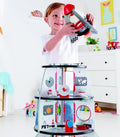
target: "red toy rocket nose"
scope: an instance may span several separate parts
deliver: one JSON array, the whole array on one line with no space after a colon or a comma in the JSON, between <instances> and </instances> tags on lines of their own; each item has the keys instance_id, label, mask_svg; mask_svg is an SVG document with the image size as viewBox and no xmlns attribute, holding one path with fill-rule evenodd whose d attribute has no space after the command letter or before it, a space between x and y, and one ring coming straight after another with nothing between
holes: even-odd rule
<instances>
[{"instance_id":1,"label":"red toy rocket nose","mask_svg":"<svg viewBox=\"0 0 120 137\"><path fill-rule=\"evenodd\" d=\"M75 7L75 6L71 4L68 4L64 6L64 14L66 15L70 13L71 11L72 13L72 11Z\"/></svg>"}]
</instances>

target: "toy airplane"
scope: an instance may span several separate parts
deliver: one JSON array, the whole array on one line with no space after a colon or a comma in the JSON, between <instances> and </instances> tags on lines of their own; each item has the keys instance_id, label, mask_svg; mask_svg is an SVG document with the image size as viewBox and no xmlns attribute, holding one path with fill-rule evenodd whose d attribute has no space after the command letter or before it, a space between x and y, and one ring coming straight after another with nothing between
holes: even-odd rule
<instances>
[{"instance_id":1,"label":"toy airplane","mask_svg":"<svg viewBox=\"0 0 120 137\"><path fill-rule=\"evenodd\" d=\"M71 4L67 4L66 6L65 4L64 11L65 16L64 14L65 22L66 24L70 23L70 16L74 15L80 20L75 24L75 28L77 28L80 30L77 32L78 34L78 36L77 36L71 35L70 36L71 42L74 43L77 39L78 41L78 37L79 36L87 34L89 31L90 31L95 34L97 34L97 30L93 27L91 22L89 21L87 21L75 11L75 6Z\"/></svg>"}]
</instances>

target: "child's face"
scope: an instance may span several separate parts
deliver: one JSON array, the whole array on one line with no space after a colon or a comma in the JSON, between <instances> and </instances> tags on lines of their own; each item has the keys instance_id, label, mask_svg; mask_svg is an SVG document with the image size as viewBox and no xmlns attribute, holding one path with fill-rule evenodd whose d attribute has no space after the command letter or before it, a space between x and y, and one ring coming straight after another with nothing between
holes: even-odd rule
<instances>
[{"instance_id":1,"label":"child's face","mask_svg":"<svg viewBox=\"0 0 120 137\"><path fill-rule=\"evenodd\" d=\"M45 18L45 21L48 23L51 28L51 32L52 34L56 34L65 24L64 15L64 6L61 7L56 9L52 11L50 15L49 16Z\"/></svg>"}]
</instances>

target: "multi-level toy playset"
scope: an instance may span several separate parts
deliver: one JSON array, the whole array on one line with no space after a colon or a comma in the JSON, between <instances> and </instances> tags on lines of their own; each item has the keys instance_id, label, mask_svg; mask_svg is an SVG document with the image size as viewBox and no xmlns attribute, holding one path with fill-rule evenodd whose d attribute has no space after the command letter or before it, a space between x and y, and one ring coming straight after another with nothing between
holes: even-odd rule
<instances>
[{"instance_id":1,"label":"multi-level toy playset","mask_svg":"<svg viewBox=\"0 0 120 137\"><path fill-rule=\"evenodd\" d=\"M84 137L98 137L94 130L95 129L94 118L94 104L93 97L91 93L89 85L89 81L86 69L86 66L81 65L77 64L62 64L58 65L52 64L54 65L49 65L43 66L44 70L43 78L42 79L41 88L39 92L39 95L35 97L37 99L37 103L36 118L34 129L37 133L38 132L37 136L48 137L46 136L57 137L64 136L71 137L75 137L79 136Z\"/></svg>"}]
</instances>

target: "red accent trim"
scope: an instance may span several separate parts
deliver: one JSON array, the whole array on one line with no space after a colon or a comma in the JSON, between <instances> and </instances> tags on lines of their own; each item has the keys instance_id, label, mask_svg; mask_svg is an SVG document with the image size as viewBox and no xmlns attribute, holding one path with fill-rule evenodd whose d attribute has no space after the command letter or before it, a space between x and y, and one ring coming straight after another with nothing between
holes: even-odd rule
<instances>
[{"instance_id":1,"label":"red accent trim","mask_svg":"<svg viewBox=\"0 0 120 137\"><path fill-rule=\"evenodd\" d=\"M84 33L85 36L89 34L90 33L91 33L90 29L85 35Z\"/></svg>"},{"instance_id":2,"label":"red accent trim","mask_svg":"<svg viewBox=\"0 0 120 137\"><path fill-rule=\"evenodd\" d=\"M57 101L55 104L55 121L57 124Z\"/></svg>"},{"instance_id":3,"label":"red accent trim","mask_svg":"<svg viewBox=\"0 0 120 137\"><path fill-rule=\"evenodd\" d=\"M76 125L76 129L79 130L87 130L87 129L86 125Z\"/></svg>"},{"instance_id":4,"label":"red accent trim","mask_svg":"<svg viewBox=\"0 0 120 137\"><path fill-rule=\"evenodd\" d=\"M75 72L73 72L73 95L75 91Z\"/></svg>"},{"instance_id":5,"label":"red accent trim","mask_svg":"<svg viewBox=\"0 0 120 137\"><path fill-rule=\"evenodd\" d=\"M57 94L57 96L59 96L61 98L69 98L69 95L65 96L60 95L62 94Z\"/></svg>"},{"instance_id":6,"label":"red accent trim","mask_svg":"<svg viewBox=\"0 0 120 137\"><path fill-rule=\"evenodd\" d=\"M75 25L75 28L78 29L82 28L84 25L80 22L82 21L78 21ZM80 25L80 23L81 23L81 24Z\"/></svg>"},{"instance_id":7,"label":"red accent trim","mask_svg":"<svg viewBox=\"0 0 120 137\"><path fill-rule=\"evenodd\" d=\"M68 122L72 120L67 119L69 120L66 120L65 128L65 132L73 132L73 125L72 127L68 127L67 121Z\"/></svg>"},{"instance_id":8,"label":"red accent trim","mask_svg":"<svg viewBox=\"0 0 120 137\"><path fill-rule=\"evenodd\" d=\"M63 108L63 113L65 113L65 105Z\"/></svg>"},{"instance_id":9,"label":"red accent trim","mask_svg":"<svg viewBox=\"0 0 120 137\"><path fill-rule=\"evenodd\" d=\"M74 110L73 115L73 122L74 124L76 119L74 118L76 118L75 115L75 102L73 102L73 112Z\"/></svg>"},{"instance_id":10,"label":"red accent trim","mask_svg":"<svg viewBox=\"0 0 120 137\"><path fill-rule=\"evenodd\" d=\"M55 74L55 90L57 94L57 71Z\"/></svg>"},{"instance_id":11,"label":"red accent trim","mask_svg":"<svg viewBox=\"0 0 120 137\"><path fill-rule=\"evenodd\" d=\"M71 4L68 4L64 6L64 14L66 15L70 13L71 11L72 13L72 11L75 7L75 6Z\"/></svg>"}]
</instances>

